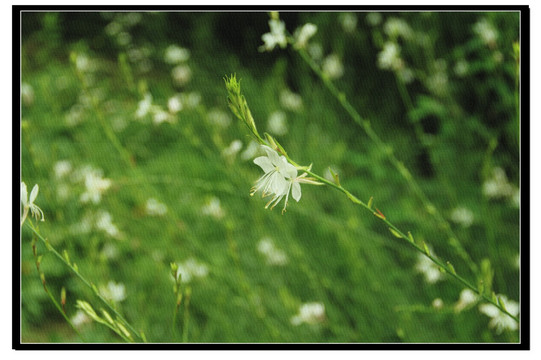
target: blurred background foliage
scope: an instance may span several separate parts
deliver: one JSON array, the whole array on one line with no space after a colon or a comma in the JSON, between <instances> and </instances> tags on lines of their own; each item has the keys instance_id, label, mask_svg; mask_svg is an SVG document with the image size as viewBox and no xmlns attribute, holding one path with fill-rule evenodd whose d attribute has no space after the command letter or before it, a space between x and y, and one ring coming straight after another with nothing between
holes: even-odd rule
<instances>
[{"instance_id":1,"label":"blurred background foliage","mask_svg":"<svg viewBox=\"0 0 541 360\"><path fill-rule=\"evenodd\" d=\"M518 342L519 332L489 326L490 320L475 303L461 310L458 304L462 287L443 274L429 276L415 250L331 188L303 186L300 203L291 201L285 214L264 209L265 201L248 193L261 172L252 162L257 153L245 129L228 110L223 77L236 72L259 129L275 135L293 159L329 177L328 166L338 173L343 186L366 201L373 195L375 205L398 227L427 242L439 257L452 262L458 272L476 285L478 280L448 241L448 236L386 156L364 133L292 48L261 52L261 35L269 31L267 12L104 12L23 12L22 17L22 128L21 151L22 181L41 186L36 203L44 210L46 221L38 224L41 233L59 250L66 249L79 268L149 341L243 342ZM287 12L279 14L290 32L308 22L318 28L306 50L411 173L475 263L493 275L493 290L519 301L519 150L516 77L517 63L512 44L519 39L519 12L431 12L383 13ZM31 231L23 226L21 250L22 342L81 341L50 302L37 275L30 245ZM86 341L108 342L122 340L103 326L91 322L74 306L77 299L88 301L98 310L101 304L68 269L38 245L38 253L45 254L41 265L52 293L59 297L61 286L67 289L66 311ZM169 263L181 264L184 296L175 333L171 329L175 300ZM302 304L322 304L325 313L303 314Z\"/></svg>"}]
</instances>

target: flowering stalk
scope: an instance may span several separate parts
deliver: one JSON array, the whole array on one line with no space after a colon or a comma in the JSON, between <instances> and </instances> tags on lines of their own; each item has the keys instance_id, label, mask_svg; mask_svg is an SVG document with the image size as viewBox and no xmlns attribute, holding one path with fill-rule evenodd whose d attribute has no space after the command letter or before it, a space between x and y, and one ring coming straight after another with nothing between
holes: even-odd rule
<instances>
[{"instance_id":1,"label":"flowering stalk","mask_svg":"<svg viewBox=\"0 0 541 360\"><path fill-rule=\"evenodd\" d=\"M267 154L266 159L258 158L253 161L266 172L256 183L254 192L262 188L264 197L266 192L274 193L274 198L268 203L266 207L276 201L273 206L286 194L284 183L293 178L293 171L299 169L305 172L302 177L306 174L311 176L310 181L315 184L325 184L342 192L354 203L362 207L385 223L395 237L404 239L418 251L428 258L442 270L463 285L472 290L482 298L493 305L516 321L519 321L517 317L508 312L502 304L503 300L497 299L495 295L490 297L485 294L485 289L479 289L458 274L450 262L445 263L431 254L425 242L421 246L416 243L411 233L406 234L388 220L381 211L372 208L372 197L367 205L343 187L338 181L334 183L311 171L311 166L305 167L299 165L289 157L287 153L278 142L266 133L267 142L257 135L257 138ZM226 85L229 92L233 90L243 99L243 105L247 108L247 104L240 91L240 85L232 75L233 82L227 83L228 79L226 77ZM243 117L238 115L241 112L237 110L236 114L242 121L247 122ZM360 117L347 102L354 114ZM250 109L245 109L244 113L248 114ZM252 119L253 126L256 134L255 125ZM288 195L290 186L288 184L287 193ZM277 150L283 155L278 156ZM231 90L231 86L236 87Z\"/></svg>"},{"instance_id":2,"label":"flowering stalk","mask_svg":"<svg viewBox=\"0 0 541 360\"><path fill-rule=\"evenodd\" d=\"M53 255L54 255L72 271L85 285L93 291L96 297L98 297L105 306L121 321L123 326L127 327L132 333L137 335L142 341L146 342L144 336L138 333L122 315L99 293L99 291L95 285L89 281L80 273L76 264L70 262L68 257L62 255L51 245L49 241L41 236L41 235L33 225L33 224L27 221L27 226L31 229L35 237L41 241ZM33 249L35 253L35 244L33 244ZM44 277L40 274L43 282ZM61 311L60 304L58 306Z\"/></svg>"}]
</instances>

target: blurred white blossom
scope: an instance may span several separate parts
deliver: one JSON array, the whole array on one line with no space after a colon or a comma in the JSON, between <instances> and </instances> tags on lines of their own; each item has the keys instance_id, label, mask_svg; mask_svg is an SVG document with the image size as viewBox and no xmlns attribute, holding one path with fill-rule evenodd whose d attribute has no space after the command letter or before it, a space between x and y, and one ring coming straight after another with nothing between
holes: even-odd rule
<instances>
[{"instance_id":1,"label":"blurred white blossom","mask_svg":"<svg viewBox=\"0 0 541 360\"><path fill-rule=\"evenodd\" d=\"M352 33L355 29L357 25L357 18L355 14L353 13L344 13L340 15L339 20L341 24L343 30L347 33Z\"/></svg>"},{"instance_id":2,"label":"blurred white blossom","mask_svg":"<svg viewBox=\"0 0 541 360\"><path fill-rule=\"evenodd\" d=\"M190 51L187 49L180 47L176 45L171 45L166 48L165 52L164 57L165 62L169 64L178 64L182 62L184 62L188 60L190 56Z\"/></svg>"},{"instance_id":3,"label":"blurred white blossom","mask_svg":"<svg viewBox=\"0 0 541 360\"><path fill-rule=\"evenodd\" d=\"M252 159L258 153L260 145L255 141L251 140L249 144L248 144L243 152L242 152L240 156L242 160L246 161Z\"/></svg>"},{"instance_id":4,"label":"blurred white blossom","mask_svg":"<svg viewBox=\"0 0 541 360\"><path fill-rule=\"evenodd\" d=\"M293 45L297 48L302 48L306 47L307 44L309 39L315 35L317 31L317 26L313 24L309 23L308 23L297 29L296 30L294 34L295 41L295 45Z\"/></svg>"},{"instance_id":5,"label":"blurred white blossom","mask_svg":"<svg viewBox=\"0 0 541 360\"><path fill-rule=\"evenodd\" d=\"M54 167L53 166L55 177L58 181L59 180L67 176L72 170L72 165L70 161L66 160L63 160L55 162Z\"/></svg>"},{"instance_id":6,"label":"blurred white blossom","mask_svg":"<svg viewBox=\"0 0 541 360\"><path fill-rule=\"evenodd\" d=\"M442 279L442 274L438 266L427 257L423 254L418 254L418 258L415 267L416 270L424 276L426 282L431 284L436 282Z\"/></svg>"},{"instance_id":7,"label":"blurred white blossom","mask_svg":"<svg viewBox=\"0 0 541 360\"><path fill-rule=\"evenodd\" d=\"M405 20L397 18L391 17L385 22L384 27L384 31L390 38L395 39L401 37L405 39L409 39L414 36L414 32L410 27Z\"/></svg>"},{"instance_id":8,"label":"blurred white blossom","mask_svg":"<svg viewBox=\"0 0 541 360\"><path fill-rule=\"evenodd\" d=\"M34 100L34 91L31 85L27 83L23 82L21 85L21 97L23 105L27 106L31 106L33 104Z\"/></svg>"},{"instance_id":9,"label":"blurred white blossom","mask_svg":"<svg viewBox=\"0 0 541 360\"><path fill-rule=\"evenodd\" d=\"M95 223L96 229L104 232L113 238L121 238L122 236L119 230L116 226L112 221L112 216L108 211L104 210L99 210L96 214Z\"/></svg>"},{"instance_id":10,"label":"blurred white blossom","mask_svg":"<svg viewBox=\"0 0 541 360\"><path fill-rule=\"evenodd\" d=\"M268 23L270 28L270 32L262 35L262 39L264 43L259 49L261 51L272 51L278 44L281 48L285 48L287 45L287 39L285 33L285 23L282 21L274 19L270 19Z\"/></svg>"},{"instance_id":11,"label":"blurred white blossom","mask_svg":"<svg viewBox=\"0 0 541 360\"><path fill-rule=\"evenodd\" d=\"M214 109L209 110L207 114L207 117L210 123L221 128L226 128L230 125L232 121L231 118L228 113L227 113L222 110L217 108L212 108Z\"/></svg>"},{"instance_id":12,"label":"blurred white blossom","mask_svg":"<svg viewBox=\"0 0 541 360\"><path fill-rule=\"evenodd\" d=\"M472 225L474 221L474 215L472 211L467 208L463 207L457 207L451 211L450 218L454 223L461 225L461 226L466 228Z\"/></svg>"},{"instance_id":13,"label":"blurred white blossom","mask_svg":"<svg viewBox=\"0 0 541 360\"><path fill-rule=\"evenodd\" d=\"M337 54L331 54L323 60L322 68L322 72L331 79L336 79L341 77L344 73L344 68L341 60Z\"/></svg>"},{"instance_id":14,"label":"blurred white blossom","mask_svg":"<svg viewBox=\"0 0 541 360\"><path fill-rule=\"evenodd\" d=\"M80 195L80 201L83 203L91 202L95 204L99 203L101 200L101 196L112 184L112 180L103 177L102 171L94 168L90 166L85 166L79 171L77 176L83 177L85 187L85 191Z\"/></svg>"},{"instance_id":15,"label":"blurred white blossom","mask_svg":"<svg viewBox=\"0 0 541 360\"><path fill-rule=\"evenodd\" d=\"M223 150L222 151L222 156L232 160L238 153L242 148L242 143L241 141L237 139L238 140L233 140L228 147Z\"/></svg>"},{"instance_id":16,"label":"blurred white blossom","mask_svg":"<svg viewBox=\"0 0 541 360\"><path fill-rule=\"evenodd\" d=\"M278 248L277 248L271 238L265 237L258 242L257 248L258 252L262 254L265 258L267 264L271 265L282 266L288 263L288 259L286 253Z\"/></svg>"},{"instance_id":17,"label":"blurred white blossom","mask_svg":"<svg viewBox=\"0 0 541 360\"><path fill-rule=\"evenodd\" d=\"M318 61L322 59L323 55L323 48L321 44L316 42L314 42L307 45L307 51L310 56L313 60Z\"/></svg>"},{"instance_id":18,"label":"blurred white blossom","mask_svg":"<svg viewBox=\"0 0 541 360\"><path fill-rule=\"evenodd\" d=\"M323 303L315 302L305 303L301 305L297 314L291 318L291 324L297 326L303 323L309 324L311 325L323 322L325 319L325 307Z\"/></svg>"},{"instance_id":19,"label":"blurred white blossom","mask_svg":"<svg viewBox=\"0 0 541 360\"><path fill-rule=\"evenodd\" d=\"M117 283L112 281L108 281L107 285L100 285L99 290L100 294L105 298L116 303L121 302L126 299L126 292L125 285L121 283Z\"/></svg>"},{"instance_id":20,"label":"blurred white blossom","mask_svg":"<svg viewBox=\"0 0 541 360\"><path fill-rule=\"evenodd\" d=\"M283 107L287 110L295 111L299 111L301 110L303 106L303 102L301 96L297 94L286 88L280 92L280 102Z\"/></svg>"},{"instance_id":21,"label":"blurred white blossom","mask_svg":"<svg viewBox=\"0 0 541 360\"><path fill-rule=\"evenodd\" d=\"M272 134L280 136L285 135L288 131L286 120L286 114L282 111L273 111L269 116L267 126L268 131Z\"/></svg>"},{"instance_id":22,"label":"blurred white blossom","mask_svg":"<svg viewBox=\"0 0 541 360\"><path fill-rule=\"evenodd\" d=\"M181 99L179 95L175 95L168 99L168 104L167 102L169 112L172 114L175 114L182 110L183 106Z\"/></svg>"},{"instance_id":23,"label":"blurred white blossom","mask_svg":"<svg viewBox=\"0 0 541 360\"><path fill-rule=\"evenodd\" d=\"M483 183L482 190L483 194L488 198L510 198L516 195L518 190L515 186L508 182L508 180L504 170L500 167L496 167L492 169L491 176Z\"/></svg>"},{"instance_id":24,"label":"blurred white blossom","mask_svg":"<svg viewBox=\"0 0 541 360\"><path fill-rule=\"evenodd\" d=\"M498 32L494 27L486 18L482 18L473 26L473 30L476 35L478 35L483 42L490 47L495 47L498 36Z\"/></svg>"},{"instance_id":25,"label":"blurred white blossom","mask_svg":"<svg viewBox=\"0 0 541 360\"><path fill-rule=\"evenodd\" d=\"M181 276L181 283L187 283L191 282L195 278L202 278L207 276L209 271L207 265L203 263L199 262L195 258L190 258L182 263L178 263L178 268L176 276L177 278Z\"/></svg>"},{"instance_id":26,"label":"blurred white blossom","mask_svg":"<svg viewBox=\"0 0 541 360\"><path fill-rule=\"evenodd\" d=\"M74 315L70 319L72 323L76 328L80 328L83 325L91 322L91 317L87 316L85 312L79 309L78 309Z\"/></svg>"},{"instance_id":27,"label":"blurred white blossom","mask_svg":"<svg viewBox=\"0 0 541 360\"><path fill-rule=\"evenodd\" d=\"M189 66L185 64L181 64L176 66L172 69L171 74L174 84L178 86L183 86L187 84L191 79L192 75L192 72Z\"/></svg>"},{"instance_id":28,"label":"blurred white blossom","mask_svg":"<svg viewBox=\"0 0 541 360\"><path fill-rule=\"evenodd\" d=\"M403 62L400 56L400 47L396 43L392 42L386 42L383 47L382 51L378 55L378 67L385 70L397 70L403 66Z\"/></svg>"},{"instance_id":29,"label":"blurred white blossom","mask_svg":"<svg viewBox=\"0 0 541 360\"><path fill-rule=\"evenodd\" d=\"M382 17L380 13L375 12L371 12L366 15L366 20L368 24L372 26L376 26L380 24L382 19Z\"/></svg>"},{"instance_id":30,"label":"blurred white blossom","mask_svg":"<svg viewBox=\"0 0 541 360\"><path fill-rule=\"evenodd\" d=\"M469 66L467 61L464 59L459 59L456 63L454 69L454 71L457 76L462 77L466 75L468 71Z\"/></svg>"},{"instance_id":31,"label":"blurred white blossom","mask_svg":"<svg viewBox=\"0 0 541 360\"><path fill-rule=\"evenodd\" d=\"M146 203L145 206L145 211L147 215L154 216L161 216L166 214L168 209L166 205L160 202L154 198L149 198Z\"/></svg>"},{"instance_id":32,"label":"blurred white blossom","mask_svg":"<svg viewBox=\"0 0 541 360\"><path fill-rule=\"evenodd\" d=\"M455 312L460 312L464 310L464 309L477 302L478 297L477 296L471 289L464 289L460 294L459 299L455 305L454 308Z\"/></svg>"},{"instance_id":33,"label":"blurred white blossom","mask_svg":"<svg viewBox=\"0 0 541 360\"><path fill-rule=\"evenodd\" d=\"M496 332L499 334L505 330L509 330L514 331L518 329L518 325L516 321L506 314L501 311L494 305L489 303L479 305L479 311L484 314L491 318L489 325L490 328L495 328ZM518 316L519 310L519 304L513 300L509 300L505 295L498 295L503 301L505 305L507 311L514 316Z\"/></svg>"},{"instance_id":34,"label":"blurred white blossom","mask_svg":"<svg viewBox=\"0 0 541 360\"><path fill-rule=\"evenodd\" d=\"M138 107L136 111L135 116L138 118L142 118L146 116L149 112L152 106L152 96L149 92L145 93L144 98L138 103Z\"/></svg>"},{"instance_id":35,"label":"blurred white blossom","mask_svg":"<svg viewBox=\"0 0 541 360\"><path fill-rule=\"evenodd\" d=\"M441 298L437 298L433 300L432 305L435 309L439 310L443 308L444 304L443 300Z\"/></svg>"},{"instance_id":36,"label":"blurred white blossom","mask_svg":"<svg viewBox=\"0 0 541 360\"><path fill-rule=\"evenodd\" d=\"M214 218L219 219L223 218L225 215L225 211L222 209L220 201L217 197L211 197L202 208L201 210L202 214L214 217Z\"/></svg>"}]
</instances>

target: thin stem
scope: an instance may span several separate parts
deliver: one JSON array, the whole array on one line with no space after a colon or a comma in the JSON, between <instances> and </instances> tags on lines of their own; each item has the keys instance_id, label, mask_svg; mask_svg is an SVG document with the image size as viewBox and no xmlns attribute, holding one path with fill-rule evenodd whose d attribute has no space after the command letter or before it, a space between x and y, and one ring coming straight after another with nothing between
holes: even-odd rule
<instances>
[{"instance_id":1,"label":"thin stem","mask_svg":"<svg viewBox=\"0 0 541 360\"><path fill-rule=\"evenodd\" d=\"M391 147L383 142L382 140L372 128L369 120L364 119L347 100L345 94L338 89L327 76L324 75L318 66L311 58L303 48L296 50L301 57L310 67L322 81L329 91L338 101L350 116L365 132L368 136L380 149L382 153L386 155L389 161L398 171L411 187L414 192L424 205L426 211L436 219L448 235L448 242L457 252L468 265L473 274L478 275L478 268L467 252L462 246L457 237L452 230L450 225L428 198L427 196L415 181L409 170L405 167L403 163L396 158Z\"/></svg>"},{"instance_id":2,"label":"thin stem","mask_svg":"<svg viewBox=\"0 0 541 360\"><path fill-rule=\"evenodd\" d=\"M28 227L29 227L40 241L46 246L48 250L52 253L72 271L84 284L93 291L95 295L117 318L121 320L124 325L133 333L137 335L141 340L145 340L143 338L133 327L114 307L109 304L107 300L100 295L95 285L89 281L71 264L67 260L45 239L39 233L34 227L31 222L27 222Z\"/></svg>"},{"instance_id":3,"label":"thin stem","mask_svg":"<svg viewBox=\"0 0 541 360\"><path fill-rule=\"evenodd\" d=\"M501 311L509 316L518 322L518 317L511 314L498 303L487 296L476 287L459 275L456 272L453 268L432 255L422 247L412 241L406 241L410 244L418 251L428 258L442 269L453 278L466 287L472 290L485 300L495 306ZM354 203L361 206L376 216L405 240L410 239L410 236L406 234L393 224L385 217L380 215L366 204L340 185L333 183L309 170L304 170L306 173L320 181L342 192Z\"/></svg>"}]
</instances>

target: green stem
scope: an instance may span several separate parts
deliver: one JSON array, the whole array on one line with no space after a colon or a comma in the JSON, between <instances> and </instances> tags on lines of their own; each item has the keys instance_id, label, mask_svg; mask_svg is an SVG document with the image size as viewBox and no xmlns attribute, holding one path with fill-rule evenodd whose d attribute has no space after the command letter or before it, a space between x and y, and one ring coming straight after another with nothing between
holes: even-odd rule
<instances>
[{"instance_id":1,"label":"green stem","mask_svg":"<svg viewBox=\"0 0 541 360\"><path fill-rule=\"evenodd\" d=\"M322 81L328 90L338 101L354 121L357 124L363 129L368 136L380 149L382 153L386 155L389 161L398 171L407 182L416 195L422 202L427 212L432 215L446 232L448 236L448 243L456 250L459 255L468 265L474 275L478 275L478 268L467 252L462 246L457 237L452 230L449 224L415 181L409 170L395 156L391 147L385 144L382 140L372 128L369 120L363 119L351 104L347 100L345 94L337 89L337 88L328 77L324 75L316 63L311 58L304 49L297 49L297 51L302 58Z\"/></svg>"},{"instance_id":2,"label":"green stem","mask_svg":"<svg viewBox=\"0 0 541 360\"><path fill-rule=\"evenodd\" d=\"M84 284L93 291L95 295L117 318L121 320L124 325L133 333L143 340L142 336L135 330L132 326L114 307L110 305L106 299L101 296L97 290L96 286L90 282L75 268L50 244L48 240L44 239L34 227L31 222L26 222L27 226L31 229L38 239L46 246L48 250L52 253L72 271Z\"/></svg>"}]
</instances>

